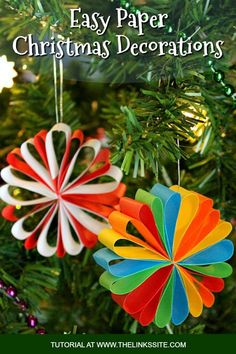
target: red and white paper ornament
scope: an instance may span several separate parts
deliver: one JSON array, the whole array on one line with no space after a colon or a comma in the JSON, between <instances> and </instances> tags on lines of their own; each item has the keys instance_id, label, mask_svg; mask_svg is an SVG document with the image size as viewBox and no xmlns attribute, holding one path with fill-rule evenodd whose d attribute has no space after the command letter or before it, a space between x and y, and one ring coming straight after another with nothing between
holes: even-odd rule
<instances>
[{"instance_id":1,"label":"red and white paper ornament","mask_svg":"<svg viewBox=\"0 0 236 354\"><path fill-rule=\"evenodd\" d=\"M9 166L1 171L2 179L7 183L0 188L0 198L8 204L3 210L1 215L8 220L13 221L12 234L17 240L25 240L25 246L28 250L36 247L41 256L49 257L57 253L58 257L62 257L67 253L71 255L76 255L80 253L84 246L90 248L96 244L98 233L108 225L107 219L118 203L120 197L125 193L125 186L121 183L122 173L118 167L111 165L109 158L109 149L102 148L99 139L85 139L81 130L76 130L72 132L69 126L63 123L58 123L49 131L43 130L8 154L7 159ZM64 145L60 150L62 154L57 153L57 145L54 137L62 133ZM57 239L55 244L51 246L51 232L52 228L57 229ZM33 229L26 230L26 223L30 224L38 218L38 222ZM15 214L17 208L23 214L18 218ZM80 171L76 172L79 165Z\"/></svg>"}]
</instances>

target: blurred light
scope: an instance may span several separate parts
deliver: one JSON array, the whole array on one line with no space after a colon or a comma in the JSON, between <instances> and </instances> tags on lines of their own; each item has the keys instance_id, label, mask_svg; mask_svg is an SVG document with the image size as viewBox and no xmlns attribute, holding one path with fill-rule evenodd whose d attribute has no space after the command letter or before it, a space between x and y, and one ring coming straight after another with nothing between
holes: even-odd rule
<instances>
[{"instance_id":1,"label":"blurred light","mask_svg":"<svg viewBox=\"0 0 236 354\"><path fill-rule=\"evenodd\" d=\"M194 134L196 138L197 138L201 137L204 132L204 131L208 125L209 121L209 119L207 115L207 111L203 108L200 108L200 106L197 110L194 106L190 106L189 109L189 111L182 111L183 115L187 118L196 119L196 124L194 125L190 128L191 130ZM188 139L193 142L197 140L191 137Z\"/></svg>"},{"instance_id":2,"label":"blurred light","mask_svg":"<svg viewBox=\"0 0 236 354\"><path fill-rule=\"evenodd\" d=\"M45 28L47 26L47 22L42 20L41 22L40 22L43 28Z\"/></svg>"},{"instance_id":3,"label":"blurred light","mask_svg":"<svg viewBox=\"0 0 236 354\"><path fill-rule=\"evenodd\" d=\"M98 103L95 99L93 102L92 100L91 106L93 114L94 112L95 114L98 109Z\"/></svg>"},{"instance_id":4,"label":"blurred light","mask_svg":"<svg viewBox=\"0 0 236 354\"><path fill-rule=\"evenodd\" d=\"M22 68L24 70L26 70L27 69L27 65L25 63Z\"/></svg>"},{"instance_id":5,"label":"blurred light","mask_svg":"<svg viewBox=\"0 0 236 354\"><path fill-rule=\"evenodd\" d=\"M18 188L16 188L13 192L13 196L15 197L19 195L21 192L22 191Z\"/></svg>"},{"instance_id":6,"label":"blurred light","mask_svg":"<svg viewBox=\"0 0 236 354\"><path fill-rule=\"evenodd\" d=\"M21 81L30 83L34 83L40 78L34 74L34 73L29 70L24 70L21 74L20 78L21 80Z\"/></svg>"},{"instance_id":7,"label":"blurred light","mask_svg":"<svg viewBox=\"0 0 236 354\"><path fill-rule=\"evenodd\" d=\"M20 205L16 205L16 209L19 210L21 209L21 206Z\"/></svg>"},{"instance_id":8,"label":"blurred light","mask_svg":"<svg viewBox=\"0 0 236 354\"><path fill-rule=\"evenodd\" d=\"M194 114L189 112L182 111L182 112L185 116L190 118L194 118Z\"/></svg>"},{"instance_id":9,"label":"blurred light","mask_svg":"<svg viewBox=\"0 0 236 354\"><path fill-rule=\"evenodd\" d=\"M14 83L13 78L17 76L17 72L14 69L14 62L9 62L8 63L7 58L5 55L0 57L0 93L2 92L3 88L10 88L12 87Z\"/></svg>"}]
</instances>

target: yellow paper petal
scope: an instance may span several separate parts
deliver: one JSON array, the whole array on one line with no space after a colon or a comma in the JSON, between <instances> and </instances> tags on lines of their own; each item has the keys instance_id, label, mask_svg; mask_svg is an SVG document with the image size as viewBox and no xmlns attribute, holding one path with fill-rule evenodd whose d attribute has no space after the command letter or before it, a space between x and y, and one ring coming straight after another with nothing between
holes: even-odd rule
<instances>
[{"instance_id":1,"label":"yellow paper petal","mask_svg":"<svg viewBox=\"0 0 236 354\"><path fill-rule=\"evenodd\" d=\"M136 259L159 260L167 260L167 258L163 256L151 248L140 247L138 242L135 242L129 238L126 238L121 235L113 230L109 229L103 229L99 235L98 238L101 243L105 246L107 247L115 253L120 256L129 259ZM128 241L134 244L134 246L116 246L116 242L124 240L122 241Z\"/></svg>"},{"instance_id":2,"label":"yellow paper petal","mask_svg":"<svg viewBox=\"0 0 236 354\"><path fill-rule=\"evenodd\" d=\"M171 186L170 189L181 194L181 204L177 222L175 234L174 243L173 253L175 254L182 239L184 235L190 224L196 215L199 205L199 199L196 193L189 191L188 191L183 188L179 186Z\"/></svg>"},{"instance_id":3,"label":"yellow paper petal","mask_svg":"<svg viewBox=\"0 0 236 354\"><path fill-rule=\"evenodd\" d=\"M221 220L214 230L213 230L198 244L190 251L180 259L180 261L184 258L186 258L207 248L219 242L224 239L229 235L232 230L232 225L228 222Z\"/></svg>"},{"instance_id":4,"label":"yellow paper petal","mask_svg":"<svg viewBox=\"0 0 236 354\"><path fill-rule=\"evenodd\" d=\"M191 280L190 278L184 270L180 267L178 267L178 269L180 272L185 288L188 300L189 310L192 316L195 317L199 317L201 314L203 310L203 304L202 299L194 284Z\"/></svg>"}]
</instances>

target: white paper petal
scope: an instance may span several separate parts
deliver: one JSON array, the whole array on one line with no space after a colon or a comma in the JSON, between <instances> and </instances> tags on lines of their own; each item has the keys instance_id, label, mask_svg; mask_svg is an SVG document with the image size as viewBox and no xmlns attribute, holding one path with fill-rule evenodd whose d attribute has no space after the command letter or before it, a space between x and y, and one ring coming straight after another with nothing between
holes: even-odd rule
<instances>
[{"instance_id":1,"label":"white paper petal","mask_svg":"<svg viewBox=\"0 0 236 354\"><path fill-rule=\"evenodd\" d=\"M36 228L40 227L53 207L54 206L51 206L39 223L34 229L30 231L26 231L23 226L24 222L30 217L36 214L44 209L48 208L48 206L45 207L45 206L30 214L23 217L14 223L11 230L12 234L16 239L20 240L24 240L28 238L35 230Z\"/></svg>"},{"instance_id":2,"label":"white paper petal","mask_svg":"<svg viewBox=\"0 0 236 354\"><path fill-rule=\"evenodd\" d=\"M52 180L49 173L45 167L38 161L34 158L34 157L30 152L28 146L30 144L34 146L34 142L33 139L29 139L28 141L24 142L21 146L21 152L22 156L28 165L47 183L52 189L54 188Z\"/></svg>"},{"instance_id":3,"label":"white paper petal","mask_svg":"<svg viewBox=\"0 0 236 354\"><path fill-rule=\"evenodd\" d=\"M53 127L48 133L46 137L46 150L49 166L50 173L53 179L54 179L58 176L59 172L59 168L56 155L53 139L53 133L56 132L63 132L65 135L66 141L66 145L68 144L71 137L71 130L69 126L63 123L59 123L53 126Z\"/></svg>"},{"instance_id":4,"label":"white paper petal","mask_svg":"<svg viewBox=\"0 0 236 354\"><path fill-rule=\"evenodd\" d=\"M101 148L101 143L99 140L95 139L90 139L90 140L84 143L77 151L71 161L67 172L62 185L61 188L61 190L66 190L70 188L70 186L77 182L88 170L95 160ZM81 150L88 147L88 148L92 148L94 152L94 154L93 158L90 163L88 163L86 168L69 184L67 185L68 182L73 171L76 161L77 158Z\"/></svg>"},{"instance_id":5,"label":"white paper petal","mask_svg":"<svg viewBox=\"0 0 236 354\"><path fill-rule=\"evenodd\" d=\"M47 186L39 182L34 182L22 179L14 175L10 166L8 166L1 171L1 176L5 182L12 186L15 186L35 193L40 194L48 198L52 199L52 200L57 198L57 195L50 190Z\"/></svg>"},{"instance_id":6,"label":"white paper petal","mask_svg":"<svg viewBox=\"0 0 236 354\"><path fill-rule=\"evenodd\" d=\"M121 180L123 175L121 170L117 167L115 166L111 166L110 169L102 176L108 176L114 178L114 182L103 183L89 184L80 185L76 187L73 187L65 191L64 194L97 194L108 193L114 191L118 186Z\"/></svg>"},{"instance_id":7,"label":"white paper petal","mask_svg":"<svg viewBox=\"0 0 236 354\"><path fill-rule=\"evenodd\" d=\"M28 206L35 205L43 203L46 203L51 201L51 198L43 197L44 198L39 198L32 200L20 200L15 198L11 196L9 192L9 187L10 187L7 183L0 188L0 198L5 202L11 205L16 206L18 205L23 206Z\"/></svg>"},{"instance_id":8,"label":"white paper petal","mask_svg":"<svg viewBox=\"0 0 236 354\"><path fill-rule=\"evenodd\" d=\"M59 211L59 215L61 228L61 232L63 244L65 251L69 254L73 256L78 255L82 250L84 245L80 240L80 243L75 241L71 233L71 229L70 228L68 219L68 215L63 204L63 202L60 203Z\"/></svg>"},{"instance_id":9,"label":"white paper petal","mask_svg":"<svg viewBox=\"0 0 236 354\"><path fill-rule=\"evenodd\" d=\"M85 212L79 207L73 204L66 202L65 205L67 209L74 217L77 221L87 229L93 233L98 235L101 231L103 229L108 227L108 226L107 222L102 222L98 220L97 220ZM103 217L102 216L89 210L88 209L89 212L99 216L99 217ZM104 220L106 220L105 217Z\"/></svg>"},{"instance_id":10,"label":"white paper petal","mask_svg":"<svg viewBox=\"0 0 236 354\"><path fill-rule=\"evenodd\" d=\"M56 253L57 247L58 246L53 247L49 245L47 241L48 233L50 227L54 217L58 211L58 207L57 205L49 220L42 230L39 236L37 243L37 249L39 253L40 254L45 257L50 257Z\"/></svg>"}]
</instances>

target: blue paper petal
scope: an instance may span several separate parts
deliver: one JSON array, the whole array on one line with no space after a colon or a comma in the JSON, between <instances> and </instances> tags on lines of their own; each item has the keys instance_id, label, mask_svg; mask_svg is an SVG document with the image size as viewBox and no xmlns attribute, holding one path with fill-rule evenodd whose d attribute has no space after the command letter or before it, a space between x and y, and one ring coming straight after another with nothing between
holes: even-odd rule
<instances>
[{"instance_id":1,"label":"blue paper petal","mask_svg":"<svg viewBox=\"0 0 236 354\"><path fill-rule=\"evenodd\" d=\"M173 296L172 317L172 321L174 325L179 325L184 322L184 321L187 317L189 313L189 310L187 297L183 283L178 271L175 267L174 280L174 292Z\"/></svg>"},{"instance_id":2,"label":"blue paper petal","mask_svg":"<svg viewBox=\"0 0 236 354\"><path fill-rule=\"evenodd\" d=\"M102 248L93 254L93 257L96 263L106 270L106 271L110 271L110 262L113 261L118 260L122 260L123 258L117 255L113 252L106 248Z\"/></svg>"},{"instance_id":3,"label":"blue paper petal","mask_svg":"<svg viewBox=\"0 0 236 354\"><path fill-rule=\"evenodd\" d=\"M164 218L165 237L168 250L167 250L169 255L172 256L172 251L176 224L179 212L181 201L181 197L179 193L175 192L164 186L160 184L156 184L151 190L150 193L154 195L159 199L161 200L163 207L163 211L164 215L161 216Z\"/></svg>"},{"instance_id":4,"label":"blue paper petal","mask_svg":"<svg viewBox=\"0 0 236 354\"><path fill-rule=\"evenodd\" d=\"M164 266L170 263L169 262L163 261L154 261L146 260L148 261L142 260L143 261L137 260L124 260L124 258L118 256L113 252L109 250L106 248L102 248L93 255L95 262L98 264L111 274L118 277L127 276L149 268L163 264L163 266ZM117 260L121 260L121 262L112 265L110 264L112 261L116 261Z\"/></svg>"},{"instance_id":5,"label":"blue paper petal","mask_svg":"<svg viewBox=\"0 0 236 354\"><path fill-rule=\"evenodd\" d=\"M187 265L207 265L216 263L220 263L226 261L232 257L234 250L234 246L231 240L224 240L219 242L214 245L207 248L200 252L195 254L192 256L187 258L183 261L178 264Z\"/></svg>"}]
</instances>

